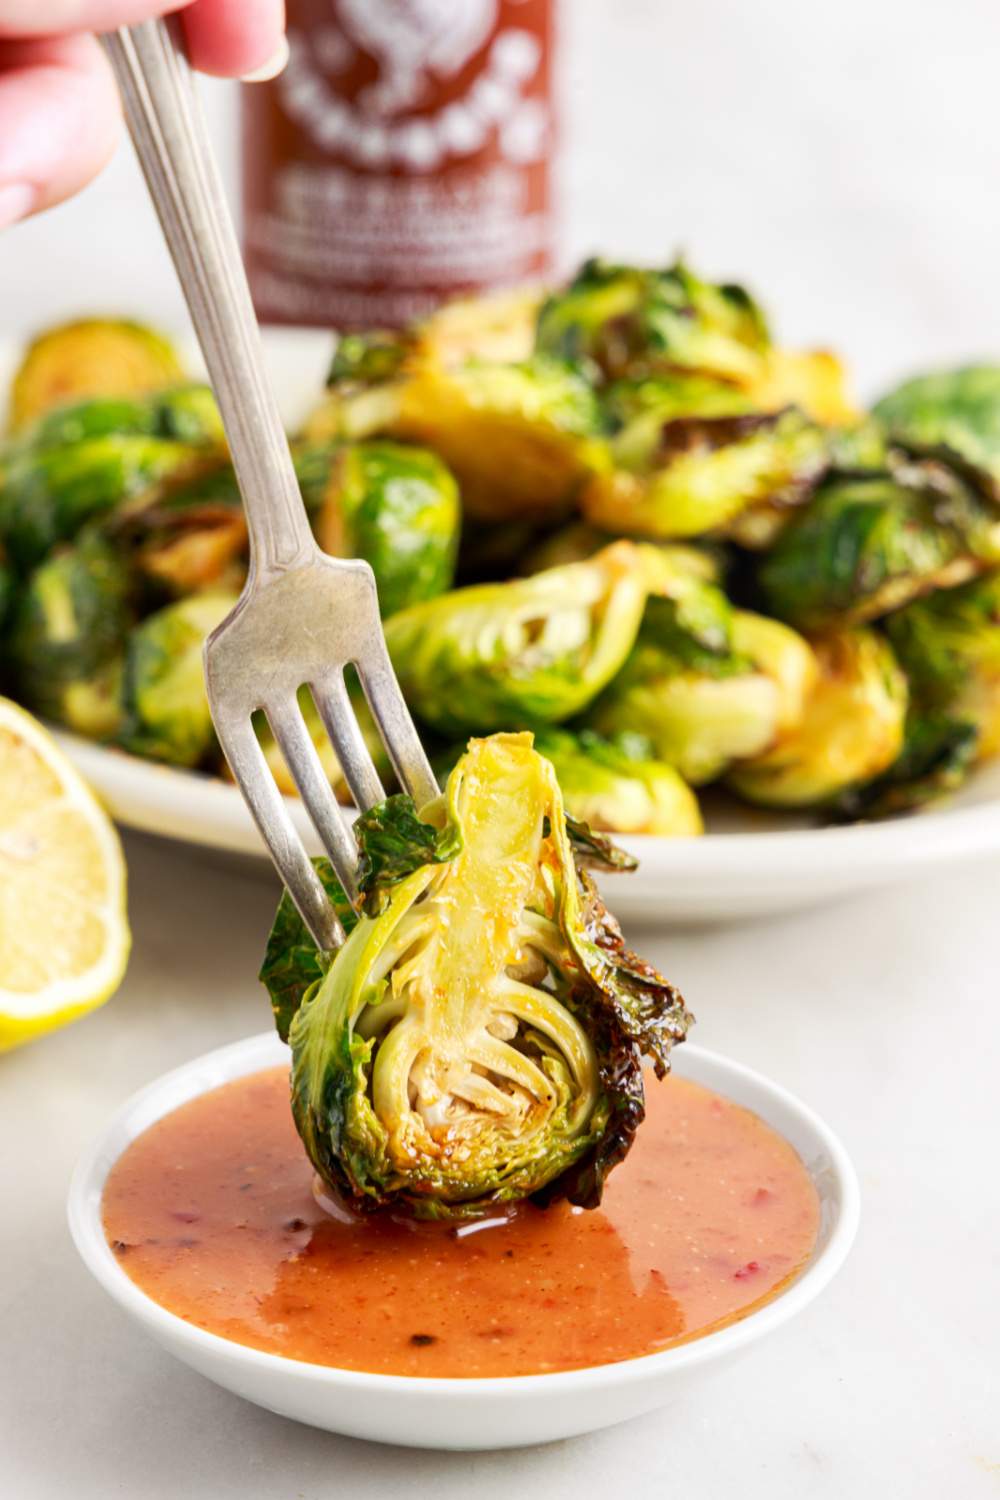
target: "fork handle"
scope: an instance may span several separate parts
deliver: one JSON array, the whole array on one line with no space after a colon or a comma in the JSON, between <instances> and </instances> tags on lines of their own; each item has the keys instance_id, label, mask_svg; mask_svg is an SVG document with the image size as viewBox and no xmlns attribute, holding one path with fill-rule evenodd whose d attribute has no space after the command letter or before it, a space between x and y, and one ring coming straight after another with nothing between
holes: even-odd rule
<instances>
[{"instance_id":1,"label":"fork handle","mask_svg":"<svg viewBox=\"0 0 1000 1500\"><path fill-rule=\"evenodd\" d=\"M260 573L276 573L307 560L316 551L279 412L263 363L259 331L242 260L177 23L151 20L108 34L102 39L123 96L127 124L192 317L220 409L250 529L251 568Z\"/></svg>"}]
</instances>

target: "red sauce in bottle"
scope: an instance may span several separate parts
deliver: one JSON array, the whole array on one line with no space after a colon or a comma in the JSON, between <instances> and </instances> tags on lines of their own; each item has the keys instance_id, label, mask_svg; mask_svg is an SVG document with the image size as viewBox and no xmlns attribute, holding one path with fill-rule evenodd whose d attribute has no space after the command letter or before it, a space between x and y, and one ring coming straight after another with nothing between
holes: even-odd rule
<instances>
[{"instance_id":1,"label":"red sauce in bottle","mask_svg":"<svg viewBox=\"0 0 1000 1500\"><path fill-rule=\"evenodd\" d=\"M278 80L243 89L243 187L246 259L257 311L264 321L336 327L395 326L426 313L449 296L543 278L552 266L553 246L551 161L554 136L552 70L554 0L354 0L288 0L290 62Z\"/></svg>"}]
</instances>

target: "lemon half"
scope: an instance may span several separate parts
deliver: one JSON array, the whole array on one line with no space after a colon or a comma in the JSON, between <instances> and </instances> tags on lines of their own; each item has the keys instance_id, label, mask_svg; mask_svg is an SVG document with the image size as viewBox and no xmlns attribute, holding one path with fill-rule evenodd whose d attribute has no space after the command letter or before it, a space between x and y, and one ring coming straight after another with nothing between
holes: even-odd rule
<instances>
[{"instance_id":1,"label":"lemon half","mask_svg":"<svg viewBox=\"0 0 1000 1500\"><path fill-rule=\"evenodd\" d=\"M0 1052L66 1023L102 1004L118 987L125 971L130 944L126 907L126 871L119 840L104 810L47 732L29 714L0 697Z\"/></svg>"}]
</instances>

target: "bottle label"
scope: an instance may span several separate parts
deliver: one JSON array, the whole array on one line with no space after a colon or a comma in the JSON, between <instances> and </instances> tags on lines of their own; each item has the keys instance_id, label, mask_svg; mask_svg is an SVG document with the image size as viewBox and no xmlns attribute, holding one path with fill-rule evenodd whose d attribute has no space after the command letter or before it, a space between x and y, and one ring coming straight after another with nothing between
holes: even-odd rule
<instances>
[{"instance_id":1,"label":"bottle label","mask_svg":"<svg viewBox=\"0 0 1000 1500\"><path fill-rule=\"evenodd\" d=\"M247 262L258 313L271 321L352 327L399 324L424 314L448 295L537 278L549 271L553 247L550 166L554 125L551 102L552 0L293 0L289 7L290 62L274 83L244 89L244 209Z\"/></svg>"}]
</instances>

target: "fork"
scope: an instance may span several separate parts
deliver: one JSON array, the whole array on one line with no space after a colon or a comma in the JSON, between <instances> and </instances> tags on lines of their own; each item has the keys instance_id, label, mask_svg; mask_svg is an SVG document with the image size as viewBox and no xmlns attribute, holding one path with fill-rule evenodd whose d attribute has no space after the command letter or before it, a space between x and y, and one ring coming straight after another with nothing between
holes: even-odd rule
<instances>
[{"instance_id":1,"label":"fork","mask_svg":"<svg viewBox=\"0 0 1000 1500\"><path fill-rule=\"evenodd\" d=\"M312 535L274 395L264 370L259 332L242 261L176 22L152 20L102 38L123 95L127 123L184 293L219 405L248 522L250 561L246 585L232 613L208 636L204 656L208 700L220 745L286 887L320 950L335 949L345 937L340 923L264 759L251 719L262 710L348 899L357 905L357 846L297 704L298 689L307 684L335 750L348 788L362 812L386 796L351 706L343 671L353 665L400 783L420 806L438 795L438 787L399 688L381 628L374 574L365 561L333 559L320 550Z\"/></svg>"}]
</instances>

